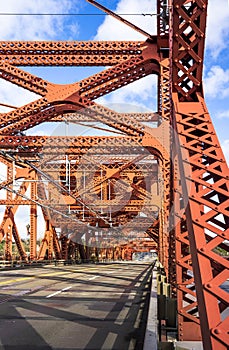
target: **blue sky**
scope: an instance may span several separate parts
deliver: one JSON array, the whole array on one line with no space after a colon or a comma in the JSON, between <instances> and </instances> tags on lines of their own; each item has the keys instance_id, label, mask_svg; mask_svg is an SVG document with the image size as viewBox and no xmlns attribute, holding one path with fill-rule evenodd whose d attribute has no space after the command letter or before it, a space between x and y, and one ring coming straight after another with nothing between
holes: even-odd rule
<instances>
[{"instance_id":1,"label":"blue sky","mask_svg":"<svg viewBox=\"0 0 229 350\"><path fill-rule=\"evenodd\" d=\"M105 15L98 9L83 0L8 0L0 2L0 13L47 13L94 14L93 16L80 15L76 16L1 16L0 40L145 40L144 37L111 17ZM207 24L207 34L204 67L204 88L206 102L218 136L228 162L229 162L229 39L229 11L228 0L209 0ZM119 106L130 105L131 110L147 110L156 111L156 96L157 92L156 85L156 77L149 76L100 99L100 102L112 107L114 103ZM105 68L100 67L72 68L30 68L25 69L51 82L62 84L78 81ZM119 13L156 13L156 0L99 0L103 5ZM38 98L38 96L0 80L0 102L18 106L22 105ZM156 34L156 16L126 16L127 19L152 34ZM54 133L48 125L43 124L30 132L42 134ZM23 221L23 215L19 213L17 218L21 221L21 225L25 225ZM0 112L10 111L0 106ZM22 210L26 210L25 206Z\"/></svg>"}]
</instances>

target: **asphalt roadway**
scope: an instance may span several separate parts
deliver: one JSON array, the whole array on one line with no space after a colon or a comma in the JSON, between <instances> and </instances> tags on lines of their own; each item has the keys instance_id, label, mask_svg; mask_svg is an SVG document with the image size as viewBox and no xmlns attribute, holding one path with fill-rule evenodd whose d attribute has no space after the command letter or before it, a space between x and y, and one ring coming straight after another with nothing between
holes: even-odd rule
<instances>
[{"instance_id":1,"label":"asphalt roadway","mask_svg":"<svg viewBox=\"0 0 229 350\"><path fill-rule=\"evenodd\" d=\"M149 296L151 271L152 266L148 263L125 263L70 265L72 266L47 266L36 268L0 271L0 350L78 350L88 349L99 350L141 350L143 346Z\"/></svg>"}]
</instances>

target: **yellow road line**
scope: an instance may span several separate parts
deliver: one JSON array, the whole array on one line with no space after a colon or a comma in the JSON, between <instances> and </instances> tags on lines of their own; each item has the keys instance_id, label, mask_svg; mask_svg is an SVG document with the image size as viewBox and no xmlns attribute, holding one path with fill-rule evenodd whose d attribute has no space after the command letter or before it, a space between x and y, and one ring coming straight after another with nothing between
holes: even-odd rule
<instances>
[{"instance_id":1,"label":"yellow road line","mask_svg":"<svg viewBox=\"0 0 229 350\"><path fill-rule=\"evenodd\" d=\"M23 277L25 278L20 278L6 281L0 282L0 285L3 285L16 282L20 280L22 281L23 280L27 280L35 277Z\"/></svg>"},{"instance_id":2,"label":"yellow road line","mask_svg":"<svg viewBox=\"0 0 229 350\"><path fill-rule=\"evenodd\" d=\"M54 272L56 273L52 273L44 274L36 276L22 277L15 279L5 281L1 282L0 281L0 285L3 285L12 283L21 281L25 280L34 279L41 277L45 277L48 276L46 277L57 275L66 274L66 272Z\"/></svg>"},{"instance_id":3,"label":"yellow road line","mask_svg":"<svg viewBox=\"0 0 229 350\"><path fill-rule=\"evenodd\" d=\"M49 273L41 274L36 276L22 277L10 280L0 282L0 285L4 285L21 281L32 279L36 279L36 278L53 276L58 275L68 274L72 272L79 273L87 272L89 270L98 270L102 268L106 268L109 266L103 265L99 266L91 267L86 267L86 266L80 269L68 269L65 271L57 272L59 271ZM109 268L111 267L110 265Z\"/></svg>"}]
</instances>

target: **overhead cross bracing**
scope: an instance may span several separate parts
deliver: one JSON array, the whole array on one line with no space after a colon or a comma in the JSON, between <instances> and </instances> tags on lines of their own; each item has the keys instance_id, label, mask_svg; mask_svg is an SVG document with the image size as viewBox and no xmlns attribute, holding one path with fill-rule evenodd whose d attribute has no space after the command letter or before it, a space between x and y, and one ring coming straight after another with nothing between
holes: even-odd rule
<instances>
[{"instance_id":1,"label":"overhead cross bracing","mask_svg":"<svg viewBox=\"0 0 229 350\"><path fill-rule=\"evenodd\" d=\"M1 114L0 159L6 170L6 176L0 183L2 196L0 202L5 211L1 226L0 237L5 240L5 259L12 260L12 236L15 242L21 260L28 259L16 218L19 208L29 206L28 232L30 240L30 260L45 259L68 259L76 248L84 259L99 250L104 254L121 258L126 257L130 258L138 242L144 240L149 249L156 245L161 262L173 287L173 295L177 297L178 320L178 336L180 340L203 340L205 349L221 350L228 348L228 295L223 287L229 278L227 258L219 253L219 249L228 252L229 210L228 188L229 171L204 100L202 81L204 48L207 10L207 0L170 0L168 4L163 0L158 0L157 36L146 35L146 41L132 41L82 42L16 42L4 41L0 42L1 78L40 96L38 99L24 106L13 107L10 111ZM97 103L97 99L152 74L158 75L158 111L151 113L121 113ZM72 84L59 85L48 81L26 71L23 66L110 66L99 73ZM63 135L45 137L30 135L30 129L45 122L61 122L67 127L68 123L82 124L95 130L93 136ZM40 207L45 224L43 239L39 251L37 251L37 215ZM125 21L127 25L142 33L141 29ZM101 136L101 130L113 136ZM84 243L90 245L90 250L84 247ZM98 5L95 1L89 0L91 4ZM111 10L103 9L113 16ZM150 236L152 241L146 240Z\"/></svg>"}]
</instances>

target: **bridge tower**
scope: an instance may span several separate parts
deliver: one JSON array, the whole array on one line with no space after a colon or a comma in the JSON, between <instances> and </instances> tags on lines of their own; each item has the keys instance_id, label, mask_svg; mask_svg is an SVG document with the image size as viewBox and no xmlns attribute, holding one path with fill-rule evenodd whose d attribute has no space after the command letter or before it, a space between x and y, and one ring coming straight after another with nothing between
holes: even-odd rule
<instances>
[{"instance_id":1,"label":"bridge tower","mask_svg":"<svg viewBox=\"0 0 229 350\"><path fill-rule=\"evenodd\" d=\"M205 350L227 350L229 343L228 293L222 288L227 282L229 261L219 253L222 249L228 252L229 214L229 171L204 99L202 79L207 9L207 0L157 0L157 35L153 36L92 0L87 1L144 35L146 41L126 41L88 42L70 41L66 42L0 41L1 78L38 95L38 99L21 107L7 106L10 110L0 115L0 155L1 167L5 169L6 177L0 184L1 199L0 204L5 209L0 228L0 239L5 241L5 259L11 261L13 241L21 260L66 259L76 254L85 259L102 254L111 258L123 258L131 255L139 242L146 244L149 237L156 243L160 261L163 265L172 288L173 297L177 298L179 340L202 340ZM115 111L95 102L99 98L152 74L158 75L158 110L154 113L138 113L130 111ZM20 68L28 66L59 66L110 66L99 73L72 84L59 85L45 80ZM99 135L81 136L74 135L38 136L31 135L30 129L44 122L93 126L95 131L100 131ZM21 207L29 208L26 228L30 246L28 255L23 242L21 228L17 226L16 214ZM39 250L37 248L38 206L45 222L44 235ZM106 133L101 137L101 128Z\"/></svg>"}]
</instances>

